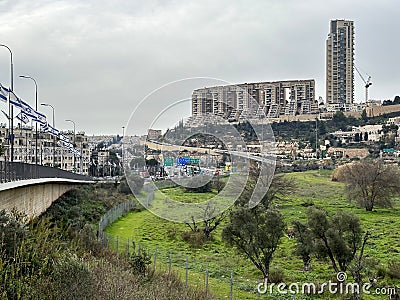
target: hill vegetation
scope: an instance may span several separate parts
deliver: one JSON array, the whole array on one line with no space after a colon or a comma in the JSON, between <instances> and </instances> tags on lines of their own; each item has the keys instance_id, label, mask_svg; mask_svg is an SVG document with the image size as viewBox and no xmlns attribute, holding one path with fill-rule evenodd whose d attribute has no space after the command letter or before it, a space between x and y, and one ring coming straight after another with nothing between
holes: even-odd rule
<instances>
[{"instance_id":1,"label":"hill vegetation","mask_svg":"<svg viewBox=\"0 0 400 300\"><path fill-rule=\"evenodd\" d=\"M331 180L332 172L325 170L305 172L284 174L285 179L294 180L297 187L295 193L281 197L271 202L269 208L273 210L279 210L282 215L285 226L284 235L280 238L270 263L269 278L272 282L284 282L288 284L295 282L315 282L319 284L335 279L336 270L346 270L350 279L354 280L352 274L356 274L356 259L362 262L362 281L373 282L375 287L389 287L399 283L400 275L400 240L397 235L397 229L400 224L400 204L396 198L392 199L393 208L385 208L375 207L372 212L358 207L357 203L347 201L345 184ZM229 273L233 270L234 286L234 298L243 299L257 299L256 286L263 275L244 253L227 246L222 237L222 232L230 222L229 218L225 218L212 235L211 239L198 243L193 243L184 238L188 228L185 224L178 224L160 219L146 210L131 213L111 225L106 231L112 236L118 236L121 241L128 238L135 241L152 253L157 249L159 268L166 268L168 264L168 256L171 250L175 259L172 263L179 272L184 272L185 262L181 259L187 255L192 263L190 271L192 283L203 286L196 278L203 278L206 265L210 276L210 288L220 299L229 296ZM308 249L301 246L301 242L293 232L296 231L296 222L304 225L311 234L304 241L313 246ZM321 248L325 233L328 238L328 247L337 246L343 233L342 248ZM297 295L295 299L313 299L317 298L328 299L330 295ZM172 197L178 188L166 188L160 192ZM362 299L385 299L386 296L364 295ZM202 195L191 192L189 196L198 198ZM354 224L346 229L339 224ZM354 243L355 251L347 252ZM316 230L324 223L324 231ZM332 250L332 259L325 255ZM163 194L155 196L163 200ZM347 257L339 253L343 250ZM180 198L186 192L182 190ZM318 238L318 232L324 233ZM354 234L353 243L350 238ZM124 251L124 245L119 250Z\"/></svg>"},{"instance_id":2,"label":"hill vegetation","mask_svg":"<svg viewBox=\"0 0 400 300\"><path fill-rule=\"evenodd\" d=\"M205 292L192 288L187 288L174 273L156 272L150 269L145 264L145 273L137 271L144 255L140 253L133 253L130 257L126 254L118 254L104 247L98 243L94 232L95 224L103 213L116 204L133 197L119 192L115 184L98 184L93 186L87 186L68 192L55 202L46 213L37 219L29 221L22 215L16 212L10 212L0 211L0 299L188 299L209 299Z\"/></svg>"}]
</instances>

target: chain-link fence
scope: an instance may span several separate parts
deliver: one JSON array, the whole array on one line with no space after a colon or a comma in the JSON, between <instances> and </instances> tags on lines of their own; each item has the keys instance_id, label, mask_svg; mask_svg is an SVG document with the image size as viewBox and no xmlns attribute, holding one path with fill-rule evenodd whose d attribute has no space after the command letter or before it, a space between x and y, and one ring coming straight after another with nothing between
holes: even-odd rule
<instances>
[{"instance_id":1,"label":"chain-link fence","mask_svg":"<svg viewBox=\"0 0 400 300\"><path fill-rule=\"evenodd\" d=\"M245 293L247 299L294 299L292 295L285 297L271 294L265 295L259 294L257 288L259 280L245 278L238 273L234 271L234 264L231 269L221 267L215 262L211 256L207 259L194 257L185 253L161 248L156 245L143 241L139 242L132 238L128 238L103 232L103 245L118 252L130 255L135 252L146 251L151 257L151 267L156 270L161 270L167 272L176 272L186 284L197 288L204 289L209 293L217 294L225 299L241 299Z\"/></svg>"},{"instance_id":2,"label":"chain-link fence","mask_svg":"<svg viewBox=\"0 0 400 300\"><path fill-rule=\"evenodd\" d=\"M245 278L234 271L235 267L234 262L232 262L232 268L223 268L216 263L211 256L207 259L194 257L185 253L168 249L163 249L152 243L147 243L144 241L137 241L133 238L128 238L110 234L105 232L106 227L116 221L131 210L136 207L136 203L132 201L127 201L111 208L100 220L98 226L98 237L105 247L109 248L121 253L125 253L129 255L145 250L152 257L151 267L156 270L162 270L169 273L173 271L178 274L183 279L186 284L212 292L218 290L219 296L223 293L225 299L242 299L238 294L242 295L246 293L246 299L294 299L293 296L284 297L270 294L268 296L262 295L257 291L258 280ZM154 191L148 188L148 201L152 200L154 196Z\"/></svg>"},{"instance_id":3,"label":"chain-link fence","mask_svg":"<svg viewBox=\"0 0 400 300\"><path fill-rule=\"evenodd\" d=\"M103 215L98 223L98 240L103 241L105 240L104 235L104 230L107 226L116 221L120 217L124 215L136 207L136 203L132 201L128 201L121 203L118 205L114 206Z\"/></svg>"}]
</instances>

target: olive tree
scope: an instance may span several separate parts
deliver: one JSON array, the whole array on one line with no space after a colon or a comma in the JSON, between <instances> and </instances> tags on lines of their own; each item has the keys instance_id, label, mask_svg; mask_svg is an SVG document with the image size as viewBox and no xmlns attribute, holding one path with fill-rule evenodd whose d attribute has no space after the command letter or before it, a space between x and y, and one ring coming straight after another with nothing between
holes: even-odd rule
<instances>
[{"instance_id":1,"label":"olive tree","mask_svg":"<svg viewBox=\"0 0 400 300\"><path fill-rule=\"evenodd\" d=\"M332 266L336 273L341 271L345 272L350 264L356 256L357 251L359 251L362 245L362 238L363 234L359 218L353 214L347 212L339 211L336 214L329 218L326 211L320 208L310 207L307 212L308 222L308 226L314 243L315 243L314 250L317 255L322 258L328 258Z\"/></svg>"},{"instance_id":2,"label":"olive tree","mask_svg":"<svg viewBox=\"0 0 400 300\"><path fill-rule=\"evenodd\" d=\"M263 274L264 278L268 278L270 267L274 253L278 246L280 238L282 237L285 227L282 214L276 210L266 209L263 205L259 205L251 209L243 207L239 207L230 213L230 223L223 229L222 236L223 240L229 245L235 247L237 251L247 257L256 267Z\"/></svg>"}]
</instances>

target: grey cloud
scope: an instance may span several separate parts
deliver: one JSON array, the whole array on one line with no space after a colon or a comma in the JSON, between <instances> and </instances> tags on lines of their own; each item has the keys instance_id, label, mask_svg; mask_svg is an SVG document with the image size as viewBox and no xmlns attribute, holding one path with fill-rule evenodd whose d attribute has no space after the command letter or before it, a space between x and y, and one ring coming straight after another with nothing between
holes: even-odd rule
<instances>
[{"instance_id":1,"label":"grey cloud","mask_svg":"<svg viewBox=\"0 0 400 300\"><path fill-rule=\"evenodd\" d=\"M330 19L347 18L355 20L356 36L356 63L372 75L374 84L370 90L372 98L392 98L398 91L399 78L396 74L397 49L400 45L394 30L400 26L396 14L400 7L397 0L385 0L375 3L364 1L337 1L329 3L317 0L297 1L292 0L280 1L108 1L20 1L0 1L0 42L8 45L14 50L15 74L26 74L35 77L39 84L39 96L44 101L55 104L59 128L64 129L70 126L62 121L68 118L75 119L79 128L89 133L120 133L120 128L125 125L132 110L144 96L165 83L182 78L196 76L208 76L232 82L243 82L305 78L315 78L317 83L317 95L325 96L325 45ZM15 79L16 92L32 103L33 88L30 82L20 79ZM8 84L9 80L7 51L0 49L0 82ZM361 80L356 77L356 97L363 100L363 90ZM138 127L143 120L137 119Z\"/></svg>"}]
</instances>

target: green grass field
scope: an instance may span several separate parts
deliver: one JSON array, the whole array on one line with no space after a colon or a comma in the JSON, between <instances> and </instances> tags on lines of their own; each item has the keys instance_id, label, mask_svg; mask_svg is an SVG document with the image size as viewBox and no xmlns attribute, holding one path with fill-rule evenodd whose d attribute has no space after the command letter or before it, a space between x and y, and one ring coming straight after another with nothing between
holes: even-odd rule
<instances>
[{"instance_id":1,"label":"green grass field","mask_svg":"<svg viewBox=\"0 0 400 300\"><path fill-rule=\"evenodd\" d=\"M125 249L127 242L135 241L148 250L152 255L157 250L157 268L168 269L170 251L172 251L172 269L179 273L185 281L185 265L187 256L189 268L189 283L195 286L204 287L205 275L207 267L209 272L209 286L211 291L217 299L229 299L229 281L231 269L233 273L233 299L258 299L256 292L257 281L261 278L261 273L254 267L250 261L238 254L232 249L225 246L221 239L221 232L224 225L220 225L213 236L213 241L208 242L199 248L191 248L187 242L182 239L182 233L189 229L186 225L164 220L146 210L139 212L133 212L121 218L106 229L106 233L119 238L119 251ZM284 215L287 227L291 227L292 220L306 220L306 206L313 204L323 207L332 215L338 210L350 211L359 216L362 222L363 229L371 232L372 236L366 248L366 256L378 259L381 267L385 268L390 260L400 261L400 239L398 235L400 223L400 204L396 201L396 207L389 209L376 208L373 212L368 212L347 201L344 191L344 185L330 180L331 172L321 170L298 173L291 173L284 176L294 178L297 185L297 193L273 203ZM284 282L288 284L295 282L324 282L334 278L335 273L328 263L312 259L312 272L303 272L301 259L293 255L295 241L284 236L276 252L271 266L271 270L281 270L284 274ZM216 193L199 194L182 192L180 188L170 188L162 191L166 196L182 201L188 201L186 197L199 201L208 199ZM399 284L387 276L379 281L380 284ZM380 297L370 295L363 299L385 299L388 297ZM315 299L301 295L297 295L295 299ZM262 299L275 299L271 296L261 295ZM330 299L325 294L322 299ZM339 299L331 296L331 299Z\"/></svg>"}]
</instances>

